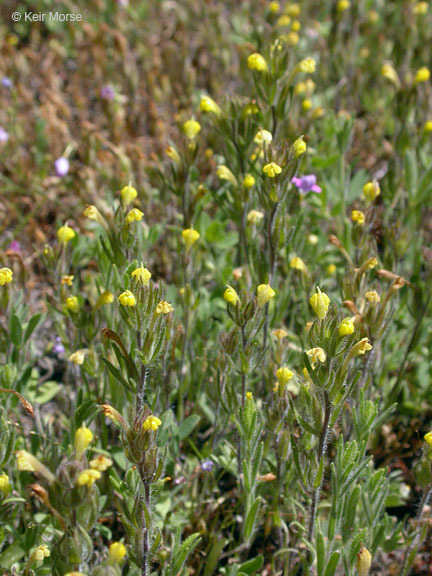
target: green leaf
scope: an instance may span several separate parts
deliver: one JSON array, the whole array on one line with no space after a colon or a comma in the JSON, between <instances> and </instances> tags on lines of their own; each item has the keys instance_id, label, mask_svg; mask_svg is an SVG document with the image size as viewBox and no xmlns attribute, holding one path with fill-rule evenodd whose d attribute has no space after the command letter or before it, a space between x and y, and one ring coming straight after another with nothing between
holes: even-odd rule
<instances>
[{"instance_id":1,"label":"green leaf","mask_svg":"<svg viewBox=\"0 0 432 576\"><path fill-rule=\"evenodd\" d=\"M322 478L323 478L324 464L324 456L321 456L318 469L315 480L314 485L314 489L316 489L321 486Z\"/></svg>"},{"instance_id":2,"label":"green leaf","mask_svg":"<svg viewBox=\"0 0 432 576\"><path fill-rule=\"evenodd\" d=\"M328 563L325 571L324 576L334 576L335 573L339 562L340 556L340 551L336 550L332 554Z\"/></svg>"},{"instance_id":3,"label":"green leaf","mask_svg":"<svg viewBox=\"0 0 432 576\"><path fill-rule=\"evenodd\" d=\"M244 536L246 541L248 541L252 534L254 529L259 509L260 503L260 498L257 498L253 503L250 508L246 518L244 530Z\"/></svg>"},{"instance_id":4,"label":"green leaf","mask_svg":"<svg viewBox=\"0 0 432 576\"><path fill-rule=\"evenodd\" d=\"M42 313L38 313L33 316L28 323L27 327L25 331L24 339L24 343L26 343L36 328L42 316Z\"/></svg>"},{"instance_id":5,"label":"green leaf","mask_svg":"<svg viewBox=\"0 0 432 576\"><path fill-rule=\"evenodd\" d=\"M126 380L121 373L110 361L105 358L102 358L102 360L110 372L115 378L125 389L126 390L130 392L133 392L133 387Z\"/></svg>"},{"instance_id":6,"label":"green leaf","mask_svg":"<svg viewBox=\"0 0 432 576\"><path fill-rule=\"evenodd\" d=\"M318 530L316 540L317 565L317 576L323 576L326 552L325 547L324 537L321 531L322 530Z\"/></svg>"},{"instance_id":7,"label":"green leaf","mask_svg":"<svg viewBox=\"0 0 432 576\"><path fill-rule=\"evenodd\" d=\"M409 149L405 155L404 164L406 185L407 189L411 196L414 195L417 189L418 174L417 171L417 164L415 156Z\"/></svg>"},{"instance_id":8,"label":"green leaf","mask_svg":"<svg viewBox=\"0 0 432 576\"><path fill-rule=\"evenodd\" d=\"M14 346L19 347L21 343L22 339L22 328L21 323L18 317L13 313L10 320L10 337L12 342Z\"/></svg>"},{"instance_id":9,"label":"green leaf","mask_svg":"<svg viewBox=\"0 0 432 576\"><path fill-rule=\"evenodd\" d=\"M244 563L239 566L239 570L244 573L249 575L252 574L261 568L263 564L264 560L262 555L259 556Z\"/></svg>"},{"instance_id":10,"label":"green leaf","mask_svg":"<svg viewBox=\"0 0 432 576\"><path fill-rule=\"evenodd\" d=\"M197 414L192 414L181 423L178 431L180 440L182 440L188 436L194 429L197 425L200 420L200 416L196 415Z\"/></svg>"}]
</instances>

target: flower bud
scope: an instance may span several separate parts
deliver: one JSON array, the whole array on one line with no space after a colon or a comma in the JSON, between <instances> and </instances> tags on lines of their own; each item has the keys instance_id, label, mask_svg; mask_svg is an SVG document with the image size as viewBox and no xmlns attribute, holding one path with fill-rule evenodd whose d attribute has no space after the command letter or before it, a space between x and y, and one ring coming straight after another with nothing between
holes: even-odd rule
<instances>
[{"instance_id":1,"label":"flower bud","mask_svg":"<svg viewBox=\"0 0 432 576\"><path fill-rule=\"evenodd\" d=\"M310 299L310 304L320 320L322 320L326 317L330 301L329 297L317 287L317 291Z\"/></svg>"},{"instance_id":2,"label":"flower bud","mask_svg":"<svg viewBox=\"0 0 432 576\"><path fill-rule=\"evenodd\" d=\"M0 475L0 492L6 497L9 495L12 490L12 486L9 480L9 476L4 473Z\"/></svg>"},{"instance_id":3,"label":"flower bud","mask_svg":"<svg viewBox=\"0 0 432 576\"><path fill-rule=\"evenodd\" d=\"M126 555L126 548L123 543L119 542L114 542L109 546L108 560L108 564L112 565L115 564L121 564Z\"/></svg>"},{"instance_id":4,"label":"flower bud","mask_svg":"<svg viewBox=\"0 0 432 576\"><path fill-rule=\"evenodd\" d=\"M357 554L356 569L357 567L358 576L368 576L372 560L372 557L370 553L366 548L362 546L361 551Z\"/></svg>"},{"instance_id":5,"label":"flower bud","mask_svg":"<svg viewBox=\"0 0 432 576\"><path fill-rule=\"evenodd\" d=\"M84 425L77 429L75 433L75 440L74 444L75 454L76 458L79 460L88 448L91 443L93 439L93 432Z\"/></svg>"},{"instance_id":6,"label":"flower bud","mask_svg":"<svg viewBox=\"0 0 432 576\"><path fill-rule=\"evenodd\" d=\"M368 202L373 202L380 193L380 187L377 181L373 181L375 182L369 182L364 185L363 189L363 193L365 197Z\"/></svg>"},{"instance_id":7,"label":"flower bud","mask_svg":"<svg viewBox=\"0 0 432 576\"><path fill-rule=\"evenodd\" d=\"M339 326L338 331L339 336L341 337L352 334L353 333L355 329L354 325L353 318L345 318Z\"/></svg>"},{"instance_id":8,"label":"flower bud","mask_svg":"<svg viewBox=\"0 0 432 576\"><path fill-rule=\"evenodd\" d=\"M226 301L231 304L235 306L240 300L238 295L234 288L233 288L229 285L227 285L227 287L225 291L223 296L225 300Z\"/></svg>"},{"instance_id":9,"label":"flower bud","mask_svg":"<svg viewBox=\"0 0 432 576\"><path fill-rule=\"evenodd\" d=\"M190 119L183 124L183 131L185 135L188 140L194 140L200 131L201 130L201 126L198 122L193 119Z\"/></svg>"},{"instance_id":10,"label":"flower bud","mask_svg":"<svg viewBox=\"0 0 432 576\"><path fill-rule=\"evenodd\" d=\"M59 242L65 245L75 237L76 235L75 231L66 224L57 230L57 235Z\"/></svg>"},{"instance_id":11,"label":"flower bud","mask_svg":"<svg viewBox=\"0 0 432 576\"><path fill-rule=\"evenodd\" d=\"M303 136L300 136L293 144L293 151L296 158L300 157L302 155L306 152L307 148L307 146L303 139Z\"/></svg>"},{"instance_id":12,"label":"flower bud","mask_svg":"<svg viewBox=\"0 0 432 576\"><path fill-rule=\"evenodd\" d=\"M200 108L202 112L211 113L215 114L216 116L220 116L222 112L220 108L216 102L211 98L208 96L201 96L200 104Z\"/></svg>"},{"instance_id":13,"label":"flower bud","mask_svg":"<svg viewBox=\"0 0 432 576\"><path fill-rule=\"evenodd\" d=\"M70 311L74 313L78 313L80 309L80 307L78 299L76 296L71 296L66 299L66 308Z\"/></svg>"}]
</instances>

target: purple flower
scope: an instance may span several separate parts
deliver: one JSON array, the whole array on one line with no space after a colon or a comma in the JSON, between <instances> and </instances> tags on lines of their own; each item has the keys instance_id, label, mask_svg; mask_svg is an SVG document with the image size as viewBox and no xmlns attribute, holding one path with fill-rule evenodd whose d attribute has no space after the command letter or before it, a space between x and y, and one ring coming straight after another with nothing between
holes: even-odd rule
<instances>
[{"instance_id":1,"label":"purple flower","mask_svg":"<svg viewBox=\"0 0 432 576\"><path fill-rule=\"evenodd\" d=\"M212 469L214 465L214 463L213 461L209 459L206 459L201 462L201 469L206 472L210 472Z\"/></svg>"},{"instance_id":2,"label":"purple flower","mask_svg":"<svg viewBox=\"0 0 432 576\"><path fill-rule=\"evenodd\" d=\"M65 350L63 345L62 345L60 337L57 336L56 339L56 343L53 347L53 351L57 354L63 354Z\"/></svg>"},{"instance_id":3,"label":"purple flower","mask_svg":"<svg viewBox=\"0 0 432 576\"><path fill-rule=\"evenodd\" d=\"M312 174L310 175L305 175L301 177L296 177L292 178L291 182L296 185L301 193L306 193L311 191L317 193L321 193L322 189L316 183L316 176Z\"/></svg>"},{"instance_id":4,"label":"purple flower","mask_svg":"<svg viewBox=\"0 0 432 576\"><path fill-rule=\"evenodd\" d=\"M2 127L0 127L0 143L6 143L9 139L9 135L7 131Z\"/></svg>"},{"instance_id":5,"label":"purple flower","mask_svg":"<svg viewBox=\"0 0 432 576\"><path fill-rule=\"evenodd\" d=\"M8 248L10 250L16 252L20 252L21 250L20 244L17 240L13 240L10 244Z\"/></svg>"},{"instance_id":6,"label":"purple flower","mask_svg":"<svg viewBox=\"0 0 432 576\"><path fill-rule=\"evenodd\" d=\"M55 168L57 176L62 177L63 177L67 175L69 171L69 163L68 159L64 157L59 157L55 162Z\"/></svg>"},{"instance_id":7,"label":"purple flower","mask_svg":"<svg viewBox=\"0 0 432 576\"><path fill-rule=\"evenodd\" d=\"M12 83L11 79L7 77L3 77L1 81L1 85L5 88L9 88L8 89L12 88Z\"/></svg>"},{"instance_id":8,"label":"purple flower","mask_svg":"<svg viewBox=\"0 0 432 576\"><path fill-rule=\"evenodd\" d=\"M111 101L114 99L115 95L115 91L112 85L108 84L107 84L100 89L100 94L101 98L107 100L107 101Z\"/></svg>"}]
</instances>

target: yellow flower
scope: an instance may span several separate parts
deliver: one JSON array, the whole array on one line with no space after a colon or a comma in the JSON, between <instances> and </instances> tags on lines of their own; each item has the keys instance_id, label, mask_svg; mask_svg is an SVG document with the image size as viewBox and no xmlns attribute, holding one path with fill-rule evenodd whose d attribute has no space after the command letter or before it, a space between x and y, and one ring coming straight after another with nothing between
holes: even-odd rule
<instances>
[{"instance_id":1,"label":"yellow flower","mask_svg":"<svg viewBox=\"0 0 432 576\"><path fill-rule=\"evenodd\" d=\"M224 180L230 181L236 187L238 183L236 177L228 167L224 165L220 165L222 166L218 166L217 171L216 173L219 179Z\"/></svg>"},{"instance_id":2,"label":"yellow flower","mask_svg":"<svg viewBox=\"0 0 432 576\"><path fill-rule=\"evenodd\" d=\"M75 231L66 224L57 230L57 235L59 242L65 245L75 237L76 235Z\"/></svg>"},{"instance_id":3,"label":"yellow flower","mask_svg":"<svg viewBox=\"0 0 432 576\"><path fill-rule=\"evenodd\" d=\"M377 181L372 181L374 182L369 182L364 185L363 188L363 193L367 201L372 202L375 200L378 195L380 195L380 187Z\"/></svg>"},{"instance_id":4,"label":"yellow flower","mask_svg":"<svg viewBox=\"0 0 432 576\"><path fill-rule=\"evenodd\" d=\"M295 22L294 20L291 26L292 31L296 32L300 31L301 27L301 23L300 22L296 20Z\"/></svg>"},{"instance_id":5,"label":"yellow flower","mask_svg":"<svg viewBox=\"0 0 432 576\"><path fill-rule=\"evenodd\" d=\"M345 318L339 326L338 331L339 336L341 337L352 334L353 333L355 329L354 324L354 319L349 317L350 318Z\"/></svg>"},{"instance_id":6,"label":"yellow flower","mask_svg":"<svg viewBox=\"0 0 432 576\"><path fill-rule=\"evenodd\" d=\"M106 471L108 468L112 466L113 462L112 460L108 458L103 455L100 455L90 461L89 464L91 469L94 469L99 471L102 472Z\"/></svg>"},{"instance_id":7,"label":"yellow flower","mask_svg":"<svg viewBox=\"0 0 432 576\"><path fill-rule=\"evenodd\" d=\"M350 8L350 4L349 0L339 0L337 4L337 11L341 13L349 9Z\"/></svg>"},{"instance_id":8,"label":"yellow flower","mask_svg":"<svg viewBox=\"0 0 432 576\"><path fill-rule=\"evenodd\" d=\"M415 84L427 82L430 78L430 72L428 68L426 67L422 67L416 72L414 80Z\"/></svg>"},{"instance_id":9,"label":"yellow flower","mask_svg":"<svg viewBox=\"0 0 432 576\"><path fill-rule=\"evenodd\" d=\"M371 257L373 258L369 258L363 265L365 269L369 269L370 270L376 267L378 263L378 261L376 257Z\"/></svg>"},{"instance_id":10,"label":"yellow flower","mask_svg":"<svg viewBox=\"0 0 432 576\"><path fill-rule=\"evenodd\" d=\"M429 133L432 132L432 120L429 120L424 124L423 129L425 133Z\"/></svg>"},{"instance_id":11,"label":"yellow flower","mask_svg":"<svg viewBox=\"0 0 432 576\"><path fill-rule=\"evenodd\" d=\"M369 291L365 293L365 297L369 303L375 304L380 302L380 298L379 294L375 291Z\"/></svg>"},{"instance_id":12,"label":"yellow flower","mask_svg":"<svg viewBox=\"0 0 432 576\"><path fill-rule=\"evenodd\" d=\"M303 139L303 136L300 136L293 144L293 151L296 158L300 157L302 155L306 152L307 148L307 146Z\"/></svg>"},{"instance_id":13,"label":"yellow flower","mask_svg":"<svg viewBox=\"0 0 432 576\"><path fill-rule=\"evenodd\" d=\"M356 355L363 355L368 351L372 350L372 346L369 341L370 340L366 337L362 339L354 346L353 347L350 352L351 357L355 356Z\"/></svg>"},{"instance_id":14,"label":"yellow flower","mask_svg":"<svg viewBox=\"0 0 432 576\"><path fill-rule=\"evenodd\" d=\"M7 497L10 493L12 490L12 486L10 483L9 478L7 474L4 473L0 475L0 492L4 494L3 495Z\"/></svg>"},{"instance_id":15,"label":"yellow flower","mask_svg":"<svg viewBox=\"0 0 432 576\"><path fill-rule=\"evenodd\" d=\"M396 86L400 86L400 80L398 75L396 71L393 66L389 63L387 63L382 66L381 71L382 76L391 82Z\"/></svg>"},{"instance_id":16,"label":"yellow flower","mask_svg":"<svg viewBox=\"0 0 432 576\"><path fill-rule=\"evenodd\" d=\"M70 311L74 313L78 313L80 309L80 307L78 299L76 296L71 296L66 299L66 308Z\"/></svg>"},{"instance_id":17,"label":"yellow flower","mask_svg":"<svg viewBox=\"0 0 432 576\"><path fill-rule=\"evenodd\" d=\"M189 251L195 243L200 237L200 236L199 232L192 228L188 228L190 229L184 229L182 232L182 238L184 243L186 247L186 251Z\"/></svg>"},{"instance_id":18,"label":"yellow flower","mask_svg":"<svg viewBox=\"0 0 432 576\"><path fill-rule=\"evenodd\" d=\"M220 108L216 102L213 99L208 96L201 96L200 105L201 112L202 111L208 113L212 113L216 115L216 116L220 116L222 112Z\"/></svg>"},{"instance_id":19,"label":"yellow flower","mask_svg":"<svg viewBox=\"0 0 432 576\"><path fill-rule=\"evenodd\" d=\"M257 224L259 222L264 218L264 214L261 212L256 210L252 210L248 213L247 217L247 221L253 224Z\"/></svg>"},{"instance_id":20,"label":"yellow flower","mask_svg":"<svg viewBox=\"0 0 432 576\"><path fill-rule=\"evenodd\" d=\"M297 257L293 257L290 262L290 267L297 270L302 271L306 270L306 266L304 262L301 258Z\"/></svg>"},{"instance_id":21,"label":"yellow flower","mask_svg":"<svg viewBox=\"0 0 432 576\"><path fill-rule=\"evenodd\" d=\"M122 562L126 555L126 548L123 543L119 542L114 542L109 546L108 558L108 562L110 565L119 564Z\"/></svg>"},{"instance_id":22,"label":"yellow flower","mask_svg":"<svg viewBox=\"0 0 432 576\"><path fill-rule=\"evenodd\" d=\"M270 2L268 8L271 13L275 13L279 12L280 8L280 3L275 0Z\"/></svg>"},{"instance_id":23,"label":"yellow flower","mask_svg":"<svg viewBox=\"0 0 432 576\"><path fill-rule=\"evenodd\" d=\"M4 267L0 269L0 285L2 286L11 282L12 282L13 273L12 270L6 267Z\"/></svg>"},{"instance_id":24,"label":"yellow flower","mask_svg":"<svg viewBox=\"0 0 432 576\"><path fill-rule=\"evenodd\" d=\"M420 1L422 2L418 2L413 8L413 12L418 15L424 15L427 13L428 9L428 3L425 1Z\"/></svg>"},{"instance_id":25,"label":"yellow flower","mask_svg":"<svg viewBox=\"0 0 432 576\"><path fill-rule=\"evenodd\" d=\"M309 99L304 99L302 103L302 110L306 112L310 110L311 109L313 105L311 100Z\"/></svg>"},{"instance_id":26,"label":"yellow flower","mask_svg":"<svg viewBox=\"0 0 432 576\"><path fill-rule=\"evenodd\" d=\"M103 305L110 304L114 301L114 296L111 292L107 291L104 291L99 297L96 303L95 308L96 309Z\"/></svg>"},{"instance_id":27,"label":"yellow flower","mask_svg":"<svg viewBox=\"0 0 432 576\"><path fill-rule=\"evenodd\" d=\"M296 3L291 3L286 5L285 9L285 13L294 18L298 18L299 17L301 13L301 9L300 4Z\"/></svg>"},{"instance_id":28,"label":"yellow flower","mask_svg":"<svg viewBox=\"0 0 432 576\"><path fill-rule=\"evenodd\" d=\"M125 206L129 206L136 198L138 194L136 189L130 185L126 185L121 191L121 195L124 207Z\"/></svg>"},{"instance_id":29,"label":"yellow flower","mask_svg":"<svg viewBox=\"0 0 432 576\"><path fill-rule=\"evenodd\" d=\"M316 61L312 58L309 57L304 59L298 64L298 68L300 72L309 73L314 73L316 68Z\"/></svg>"},{"instance_id":30,"label":"yellow flower","mask_svg":"<svg viewBox=\"0 0 432 576\"><path fill-rule=\"evenodd\" d=\"M288 34L283 37L288 46L296 46L299 42L300 39L299 34L291 30Z\"/></svg>"},{"instance_id":31,"label":"yellow flower","mask_svg":"<svg viewBox=\"0 0 432 576\"><path fill-rule=\"evenodd\" d=\"M242 114L245 118L246 117L250 115L254 115L258 113L259 112L259 108L255 102L251 102L251 103L246 104L243 109Z\"/></svg>"},{"instance_id":32,"label":"yellow flower","mask_svg":"<svg viewBox=\"0 0 432 576\"><path fill-rule=\"evenodd\" d=\"M133 307L136 305L136 301L135 297L131 291L129 290L125 290L118 298L118 299L121 305L127 307Z\"/></svg>"},{"instance_id":33,"label":"yellow flower","mask_svg":"<svg viewBox=\"0 0 432 576\"><path fill-rule=\"evenodd\" d=\"M156 314L168 314L174 311L174 310L173 306L169 303L163 300L159 302L156 308Z\"/></svg>"},{"instance_id":34,"label":"yellow flower","mask_svg":"<svg viewBox=\"0 0 432 576\"><path fill-rule=\"evenodd\" d=\"M76 458L79 460L88 448L93 440L93 432L84 425L77 429L75 433L74 449Z\"/></svg>"},{"instance_id":35,"label":"yellow flower","mask_svg":"<svg viewBox=\"0 0 432 576\"><path fill-rule=\"evenodd\" d=\"M84 469L79 475L77 479L77 486L86 486L87 488L91 488L95 482L101 478L102 474L98 470L88 469Z\"/></svg>"},{"instance_id":36,"label":"yellow flower","mask_svg":"<svg viewBox=\"0 0 432 576\"><path fill-rule=\"evenodd\" d=\"M142 265L140 267L134 270L131 274L132 277L143 286L147 286L151 277L152 276L150 271Z\"/></svg>"},{"instance_id":37,"label":"yellow flower","mask_svg":"<svg viewBox=\"0 0 432 576\"><path fill-rule=\"evenodd\" d=\"M47 545L41 545L32 552L30 559L34 562L38 561L42 562L45 558L50 556L50 552Z\"/></svg>"},{"instance_id":38,"label":"yellow flower","mask_svg":"<svg viewBox=\"0 0 432 576\"><path fill-rule=\"evenodd\" d=\"M322 292L317 286L317 291L310 299L310 304L320 320L324 319L327 313L330 302L330 300L326 293Z\"/></svg>"},{"instance_id":39,"label":"yellow flower","mask_svg":"<svg viewBox=\"0 0 432 576\"><path fill-rule=\"evenodd\" d=\"M69 361L70 361L77 365L83 365L85 358L85 351L83 350L78 350L70 355L69 357Z\"/></svg>"},{"instance_id":40,"label":"yellow flower","mask_svg":"<svg viewBox=\"0 0 432 576\"><path fill-rule=\"evenodd\" d=\"M328 275L333 275L337 272L337 268L335 264L329 264L326 270Z\"/></svg>"},{"instance_id":41,"label":"yellow flower","mask_svg":"<svg viewBox=\"0 0 432 576\"><path fill-rule=\"evenodd\" d=\"M246 174L243 181L243 186L247 189L248 189L252 188L255 184L255 178L250 174Z\"/></svg>"},{"instance_id":42,"label":"yellow flower","mask_svg":"<svg viewBox=\"0 0 432 576\"><path fill-rule=\"evenodd\" d=\"M99 223L104 224L105 222L103 217L97 208L93 205L87 205L83 213L86 217Z\"/></svg>"},{"instance_id":43,"label":"yellow flower","mask_svg":"<svg viewBox=\"0 0 432 576\"><path fill-rule=\"evenodd\" d=\"M273 178L275 177L282 172L282 168L276 163L274 162L270 162L263 167L263 171L269 178Z\"/></svg>"},{"instance_id":44,"label":"yellow flower","mask_svg":"<svg viewBox=\"0 0 432 576\"><path fill-rule=\"evenodd\" d=\"M290 369L285 366L279 368L276 372L276 376L281 386L285 385L293 378L294 374Z\"/></svg>"},{"instance_id":45,"label":"yellow flower","mask_svg":"<svg viewBox=\"0 0 432 576\"><path fill-rule=\"evenodd\" d=\"M74 277L73 275L63 275L61 279L61 284L63 285L72 286L73 281Z\"/></svg>"},{"instance_id":46,"label":"yellow flower","mask_svg":"<svg viewBox=\"0 0 432 576\"><path fill-rule=\"evenodd\" d=\"M131 223L135 221L141 221L144 215L142 211L136 208L131 209L126 216L126 222L130 224Z\"/></svg>"},{"instance_id":47,"label":"yellow flower","mask_svg":"<svg viewBox=\"0 0 432 576\"><path fill-rule=\"evenodd\" d=\"M272 136L271 132L268 131L263 129L259 129L254 139L254 143L255 143L262 147L265 145L268 146L272 141Z\"/></svg>"},{"instance_id":48,"label":"yellow flower","mask_svg":"<svg viewBox=\"0 0 432 576\"><path fill-rule=\"evenodd\" d=\"M351 218L353 222L355 222L360 226L362 226L364 224L365 220L365 216L363 212L358 210L353 210L351 214Z\"/></svg>"},{"instance_id":49,"label":"yellow flower","mask_svg":"<svg viewBox=\"0 0 432 576\"><path fill-rule=\"evenodd\" d=\"M158 431L157 430L162 423L160 419L157 416L151 415L146 418L146 419L143 424L143 428L146 432L150 430L154 431Z\"/></svg>"},{"instance_id":50,"label":"yellow flower","mask_svg":"<svg viewBox=\"0 0 432 576\"><path fill-rule=\"evenodd\" d=\"M294 94L296 95L300 95L305 94L306 90L306 86L305 82L300 82L295 86L294 90Z\"/></svg>"},{"instance_id":51,"label":"yellow flower","mask_svg":"<svg viewBox=\"0 0 432 576\"><path fill-rule=\"evenodd\" d=\"M276 23L276 26L281 27L287 27L289 26L291 22L291 18L287 15L281 15L278 19Z\"/></svg>"},{"instance_id":52,"label":"yellow flower","mask_svg":"<svg viewBox=\"0 0 432 576\"><path fill-rule=\"evenodd\" d=\"M319 242L319 238L317 235L313 234L309 234L307 238L307 242L311 245L313 246L317 244Z\"/></svg>"},{"instance_id":53,"label":"yellow flower","mask_svg":"<svg viewBox=\"0 0 432 576\"><path fill-rule=\"evenodd\" d=\"M311 361L311 365L313 368L318 361L322 363L326 362L326 355L325 351L321 348L320 347L317 347L310 349L307 351L307 355L310 357Z\"/></svg>"},{"instance_id":54,"label":"yellow flower","mask_svg":"<svg viewBox=\"0 0 432 576\"><path fill-rule=\"evenodd\" d=\"M426 443L430 446L432 446L432 431L431 431L426 434L425 433L424 439Z\"/></svg>"},{"instance_id":55,"label":"yellow flower","mask_svg":"<svg viewBox=\"0 0 432 576\"><path fill-rule=\"evenodd\" d=\"M362 546L361 550L357 555L356 568L359 576L368 576L370 568L372 561L372 557L370 553L366 548Z\"/></svg>"},{"instance_id":56,"label":"yellow flower","mask_svg":"<svg viewBox=\"0 0 432 576\"><path fill-rule=\"evenodd\" d=\"M235 306L240 300L238 295L234 288L233 288L229 285L227 285L227 287L225 291L223 296L225 300L226 301L231 304Z\"/></svg>"},{"instance_id":57,"label":"yellow flower","mask_svg":"<svg viewBox=\"0 0 432 576\"><path fill-rule=\"evenodd\" d=\"M173 160L176 164L180 165L181 164L181 160L180 156L178 152L175 147L169 146L165 149L165 151L166 155Z\"/></svg>"},{"instance_id":58,"label":"yellow flower","mask_svg":"<svg viewBox=\"0 0 432 576\"><path fill-rule=\"evenodd\" d=\"M274 329L272 333L278 340L282 340L284 338L288 336L288 332L286 330L282 329Z\"/></svg>"},{"instance_id":59,"label":"yellow flower","mask_svg":"<svg viewBox=\"0 0 432 576\"><path fill-rule=\"evenodd\" d=\"M257 288L257 294L258 306L261 307L268 303L275 295L276 294L275 292L270 285L271 284L260 284Z\"/></svg>"},{"instance_id":60,"label":"yellow flower","mask_svg":"<svg viewBox=\"0 0 432 576\"><path fill-rule=\"evenodd\" d=\"M40 474L50 482L51 484L55 479L54 475L36 458L31 454L25 450L21 450L16 452L17 466L19 471L27 471Z\"/></svg>"},{"instance_id":61,"label":"yellow flower","mask_svg":"<svg viewBox=\"0 0 432 576\"><path fill-rule=\"evenodd\" d=\"M254 53L249 56L247 60L247 64L250 69L260 71L258 72L263 72L267 70L268 66L266 61L262 55L258 53Z\"/></svg>"},{"instance_id":62,"label":"yellow flower","mask_svg":"<svg viewBox=\"0 0 432 576\"><path fill-rule=\"evenodd\" d=\"M187 139L192 140L194 140L196 136L197 136L201 129L201 125L195 120L194 119L190 119L183 124L183 131Z\"/></svg>"},{"instance_id":63,"label":"yellow flower","mask_svg":"<svg viewBox=\"0 0 432 576\"><path fill-rule=\"evenodd\" d=\"M246 400L251 401L253 400L253 393L249 391L247 391L245 397L246 395Z\"/></svg>"}]
</instances>

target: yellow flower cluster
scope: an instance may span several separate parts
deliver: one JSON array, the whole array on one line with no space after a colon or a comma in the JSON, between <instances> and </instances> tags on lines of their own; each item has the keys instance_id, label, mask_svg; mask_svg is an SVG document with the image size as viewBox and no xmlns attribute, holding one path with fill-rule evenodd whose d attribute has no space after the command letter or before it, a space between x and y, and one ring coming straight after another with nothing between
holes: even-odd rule
<instances>
[{"instance_id":1,"label":"yellow flower cluster","mask_svg":"<svg viewBox=\"0 0 432 576\"><path fill-rule=\"evenodd\" d=\"M150 430L154 431L158 431L157 430L162 423L160 419L157 416L151 415L146 418L146 419L143 424L143 428L146 432Z\"/></svg>"},{"instance_id":2,"label":"yellow flower cluster","mask_svg":"<svg viewBox=\"0 0 432 576\"><path fill-rule=\"evenodd\" d=\"M0 269L0 286L7 284L12 282L13 273L12 270L6 267L4 267Z\"/></svg>"}]
</instances>

